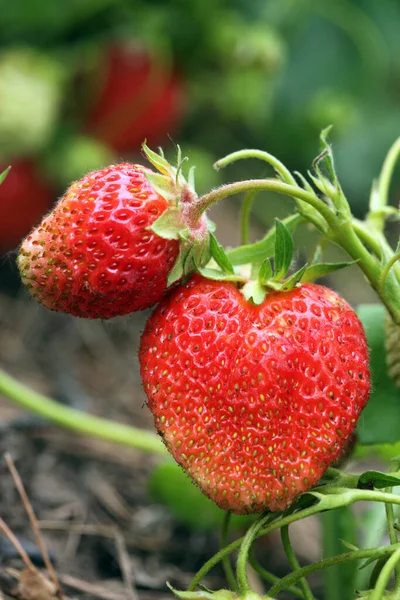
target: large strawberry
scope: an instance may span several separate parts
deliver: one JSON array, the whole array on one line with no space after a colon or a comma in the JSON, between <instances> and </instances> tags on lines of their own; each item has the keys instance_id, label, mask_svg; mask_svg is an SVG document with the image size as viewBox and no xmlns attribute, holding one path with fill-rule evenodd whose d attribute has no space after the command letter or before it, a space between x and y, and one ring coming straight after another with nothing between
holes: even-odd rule
<instances>
[{"instance_id":1,"label":"large strawberry","mask_svg":"<svg viewBox=\"0 0 400 600\"><path fill-rule=\"evenodd\" d=\"M34 297L48 308L87 318L109 318L149 307L160 300L168 286L179 280L182 275L208 260L209 244L208 219L204 216L194 216L193 212L196 196L192 188L177 171L162 158L144 147L148 157L163 173L157 174L142 166L125 163L111 166L89 174L69 188L54 209L22 243L18 259L22 279Z\"/></svg>"},{"instance_id":2,"label":"large strawberry","mask_svg":"<svg viewBox=\"0 0 400 600\"><path fill-rule=\"evenodd\" d=\"M162 142L168 134L173 134L182 116L185 99L185 92L182 79L174 67L160 57L137 45L117 43L107 49L96 67L92 85L93 104L90 108L86 118L85 131L101 140L120 152L138 148L145 137L150 145Z\"/></svg>"},{"instance_id":3,"label":"large strawberry","mask_svg":"<svg viewBox=\"0 0 400 600\"><path fill-rule=\"evenodd\" d=\"M329 465L336 460L353 430L370 391L367 344L361 323L353 310L333 291L315 284L303 284L287 292L272 292L258 305L248 301L234 283L208 280L196 274L160 304L149 320L141 341L140 358L142 379L156 426L170 452L201 489L221 507L238 514L254 512L285 510L302 493L318 482Z\"/></svg>"},{"instance_id":4,"label":"large strawberry","mask_svg":"<svg viewBox=\"0 0 400 600\"><path fill-rule=\"evenodd\" d=\"M12 168L0 186L0 252L12 250L18 245L22 237L26 235L32 227L40 221L44 212L50 209L54 196L54 192L47 182L43 179L31 161L25 159L12 162ZM0 174L6 169L7 165L0 166Z\"/></svg>"}]
</instances>

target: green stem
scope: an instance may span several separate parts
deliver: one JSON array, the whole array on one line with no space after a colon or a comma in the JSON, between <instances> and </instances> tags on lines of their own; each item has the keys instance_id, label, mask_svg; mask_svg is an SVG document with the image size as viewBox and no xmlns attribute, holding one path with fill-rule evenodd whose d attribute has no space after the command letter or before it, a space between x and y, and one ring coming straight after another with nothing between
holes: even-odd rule
<instances>
[{"instance_id":1,"label":"green stem","mask_svg":"<svg viewBox=\"0 0 400 600\"><path fill-rule=\"evenodd\" d=\"M248 192L246 195L242 204L240 221L241 223L241 245L249 245L250 218L250 214L254 198L255 198L256 192Z\"/></svg>"},{"instance_id":2,"label":"green stem","mask_svg":"<svg viewBox=\"0 0 400 600\"><path fill-rule=\"evenodd\" d=\"M0 393L11 399L16 403L32 412L42 416L61 426L76 432L148 452L165 455L166 450L158 436L154 433L137 428L128 426L90 415L60 404L46 396L32 390L0 369Z\"/></svg>"},{"instance_id":3,"label":"green stem","mask_svg":"<svg viewBox=\"0 0 400 600\"><path fill-rule=\"evenodd\" d=\"M256 559L250 551L249 558L249 563L256 572L261 577L266 581L272 585L277 584L280 580L280 578L266 570ZM289 592L299 598L303 600L304 596L301 590L294 586L290 586L288 589Z\"/></svg>"},{"instance_id":4,"label":"green stem","mask_svg":"<svg viewBox=\"0 0 400 600\"><path fill-rule=\"evenodd\" d=\"M250 191L271 191L303 201L317 210L324 218L330 227L335 228L337 224L335 216L331 209L320 199L313 193L297 186L288 184L275 179L261 179L259 180L248 180L227 184L210 192L199 199L196 205L196 212L193 216L195 220L199 220L205 210L217 202L227 197L232 195Z\"/></svg>"},{"instance_id":5,"label":"green stem","mask_svg":"<svg viewBox=\"0 0 400 600\"><path fill-rule=\"evenodd\" d=\"M400 543L394 545L384 546L380 548L373 548L348 552L324 559L320 561L304 567L295 572L288 575L281 579L269 592L273 597L294 584L303 577L312 573L350 561L357 560L374 558L378 559L383 556L391 555L395 551L400 550Z\"/></svg>"},{"instance_id":6,"label":"green stem","mask_svg":"<svg viewBox=\"0 0 400 600\"><path fill-rule=\"evenodd\" d=\"M245 537L243 537L236 540L229 545L222 549L206 562L196 574L192 580L188 588L188 591L194 591L203 578L207 575L208 572L226 556L241 546ZM311 507L309 507L298 512L279 519L279 513L276 516L278 520L273 522L267 527L258 533L258 537L262 535L266 535L282 526L318 513L321 510L318 504Z\"/></svg>"},{"instance_id":7,"label":"green stem","mask_svg":"<svg viewBox=\"0 0 400 600\"><path fill-rule=\"evenodd\" d=\"M237 579L239 595L244 597L248 593L252 591L248 581L247 572L247 565L249 553L254 540L258 537L258 533L271 518L270 514L262 515L256 522L252 524L245 535L241 544L237 561L236 578Z\"/></svg>"},{"instance_id":8,"label":"green stem","mask_svg":"<svg viewBox=\"0 0 400 600\"><path fill-rule=\"evenodd\" d=\"M264 151L253 149L246 149L234 152L219 160L214 164L214 168L218 170L225 167L234 162L244 159L259 159L271 165L284 182L296 186L296 181L295 179L285 165L274 156Z\"/></svg>"},{"instance_id":9,"label":"green stem","mask_svg":"<svg viewBox=\"0 0 400 600\"><path fill-rule=\"evenodd\" d=\"M283 546L290 566L294 572L300 569L300 564L299 564L291 543L289 535L289 526L287 525L281 528L281 537ZM299 581L300 586L303 592L304 600L314 600L312 592L305 577L302 577Z\"/></svg>"},{"instance_id":10,"label":"green stem","mask_svg":"<svg viewBox=\"0 0 400 600\"><path fill-rule=\"evenodd\" d=\"M390 149L384 161L379 180L378 190L379 194L380 206L375 208L381 208L387 205L389 201L389 191L395 166L400 157L400 136L394 143Z\"/></svg>"},{"instance_id":11,"label":"green stem","mask_svg":"<svg viewBox=\"0 0 400 600\"><path fill-rule=\"evenodd\" d=\"M276 515L276 520L263 529L258 533L258 537L265 535L281 527L316 514L322 511L329 510L343 506L348 506L358 501L367 501L389 503L400 505L400 497L395 495L377 491L325 487L326 497L319 493L319 497L323 500L332 495L332 502L321 501L317 504L280 518L279 514ZM187 591L194 591L203 578L217 564L226 556L237 549L243 543L243 537L236 540L221 550L217 553L203 565L201 569L197 572L189 586ZM365 558L373 556L371 549ZM305 573L312 572L312 564L310 570Z\"/></svg>"},{"instance_id":12,"label":"green stem","mask_svg":"<svg viewBox=\"0 0 400 600\"><path fill-rule=\"evenodd\" d=\"M382 569L379 576L375 587L370 596L370 600L382 600L385 591L391 575L393 570L398 564L400 560L400 548L398 548L390 557L385 564ZM397 592L398 590L397 586L396 588ZM398 598L398 593L396 599Z\"/></svg>"},{"instance_id":13,"label":"green stem","mask_svg":"<svg viewBox=\"0 0 400 600\"><path fill-rule=\"evenodd\" d=\"M234 571L229 556L225 556L222 560L222 564L228 584L231 590L235 592L237 591L237 586ZM231 512L226 512L223 521L221 529L221 547L225 547L227 544L227 538L231 516Z\"/></svg>"}]
</instances>

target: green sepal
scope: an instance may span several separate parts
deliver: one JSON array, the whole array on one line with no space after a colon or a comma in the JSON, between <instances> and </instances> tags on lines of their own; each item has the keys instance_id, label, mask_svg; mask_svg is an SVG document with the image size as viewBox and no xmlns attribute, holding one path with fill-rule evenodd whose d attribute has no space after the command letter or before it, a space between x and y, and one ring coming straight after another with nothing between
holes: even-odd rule
<instances>
[{"instance_id":1,"label":"green sepal","mask_svg":"<svg viewBox=\"0 0 400 600\"><path fill-rule=\"evenodd\" d=\"M275 260L275 272L272 280L279 281L285 277L291 265L293 257L293 241L291 233L282 221L276 220L275 254L274 256Z\"/></svg>"},{"instance_id":2,"label":"green sepal","mask_svg":"<svg viewBox=\"0 0 400 600\"><path fill-rule=\"evenodd\" d=\"M225 273L234 274L234 270L232 265L223 247L219 243L213 234L211 232L210 237L210 251L212 257Z\"/></svg>"},{"instance_id":3,"label":"green sepal","mask_svg":"<svg viewBox=\"0 0 400 600\"><path fill-rule=\"evenodd\" d=\"M144 171L144 174L147 180L157 193L163 197L170 202L177 199L177 191L172 179L166 176L159 173Z\"/></svg>"},{"instance_id":4,"label":"green sepal","mask_svg":"<svg viewBox=\"0 0 400 600\"><path fill-rule=\"evenodd\" d=\"M320 135L321 147L321 154L313 161L313 167L316 173L317 177L309 175L318 189L333 203L333 208L340 213L341 218L352 218L351 210L341 188L339 180L336 173L332 148L327 139L332 126L329 126L322 131ZM325 172L322 172L321 165Z\"/></svg>"},{"instance_id":5,"label":"green sepal","mask_svg":"<svg viewBox=\"0 0 400 600\"><path fill-rule=\"evenodd\" d=\"M242 287L241 292L246 299L246 300L251 301L255 304L259 305L263 303L266 297L267 291L265 287L258 281L249 281Z\"/></svg>"},{"instance_id":6,"label":"green sepal","mask_svg":"<svg viewBox=\"0 0 400 600\"><path fill-rule=\"evenodd\" d=\"M11 169L11 166L8 166L0 175L0 184L2 184Z\"/></svg>"},{"instance_id":7,"label":"green sepal","mask_svg":"<svg viewBox=\"0 0 400 600\"><path fill-rule=\"evenodd\" d=\"M257 276L258 282L262 285L264 285L268 283L268 282L272 277L273 273L271 264L268 258L261 265Z\"/></svg>"},{"instance_id":8,"label":"green sepal","mask_svg":"<svg viewBox=\"0 0 400 600\"><path fill-rule=\"evenodd\" d=\"M165 158L161 155L153 151L147 146L146 141L144 141L142 145L142 149L144 154L147 159L158 171L164 175L171 176L176 171Z\"/></svg>"},{"instance_id":9,"label":"green sepal","mask_svg":"<svg viewBox=\"0 0 400 600\"><path fill-rule=\"evenodd\" d=\"M149 228L154 233L164 239L175 240L181 239L185 237L184 231L185 231L182 219L182 213L178 208L172 207L168 207Z\"/></svg>"},{"instance_id":10,"label":"green sepal","mask_svg":"<svg viewBox=\"0 0 400 600\"><path fill-rule=\"evenodd\" d=\"M244 277L240 275L235 273L231 274L225 273L219 270L208 267L202 268L197 266L197 271L206 278L217 281L238 282L244 283L242 282L248 281Z\"/></svg>"},{"instance_id":11,"label":"green sepal","mask_svg":"<svg viewBox=\"0 0 400 600\"><path fill-rule=\"evenodd\" d=\"M294 273L287 279L284 281L281 287L281 291L283 292L287 292L292 290L301 280L302 282L302 278L308 267L306 263L304 266Z\"/></svg>"},{"instance_id":12,"label":"green sepal","mask_svg":"<svg viewBox=\"0 0 400 600\"><path fill-rule=\"evenodd\" d=\"M187 241L182 235L181 237L178 256L168 276L167 285L169 286L180 280L183 276L200 270L199 267L208 263L210 259L210 253L209 242L206 240L199 243L192 243L189 238Z\"/></svg>"},{"instance_id":13,"label":"green sepal","mask_svg":"<svg viewBox=\"0 0 400 600\"><path fill-rule=\"evenodd\" d=\"M313 165L315 170L319 175L321 172L319 166L322 163L329 177L335 184L335 187L338 183L338 180L334 164L334 159L332 150L331 146L328 141L328 136L333 126L330 125L320 132L320 136L321 148L321 152L319 156L314 160Z\"/></svg>"},{"instance_id":14,"label":"green sepal","mask_svg":"<svg viewBox=\"0 0 400 600\"><path fill-rule=\"evenodd\" d=\"M359 478L359 487L373 487L377 489L382 489L387 487L398 486L400 485L400 475L394 474L389 474L377 471L370 470L372 471L367 471L361 474Z\"/></svg>"},{"instance_id":15,"label":"green sepal","mask_svg":"<svg viewBox=\"0 0 400 600\"><path fill-rule=\"evenodd\" d=\"M357 263L359 261L348 261L350 262L334 263L321 263L313 264L307 267L301 279L302 283L311 282L318 278L326 275L341 269L351 266Z\"/></svg>"},{"instance_id":16,"label":"green sepal","mask_svg":"<svg viewBox=\"0 0 400 600\"><path fill-rule=\"evenodd\" d=\"M238 598L237 594L231 591L224 589L218 590L214 592L210 592L205 590L197 591L179 591L175 589L167 582L168 588L179 598L183 600L234 600Z\"/></svg>"},{"instance_id":17,"label":"green sepal","mask_svg":"<svg viewBox=\"0 0 400 600\"><path fill-rule=\"evenodd\" d=\"M263 239L253 244L246 245L227 251L227 256L233 265L241 265L251 263L256 263L260 264L266 259L273 257L275 246L276 228L275 226L269 230ZM295 214L282 220L289 232L293 232L298 225L304 221L303 217L299 214Z\"/></svg>"}]
</instances>

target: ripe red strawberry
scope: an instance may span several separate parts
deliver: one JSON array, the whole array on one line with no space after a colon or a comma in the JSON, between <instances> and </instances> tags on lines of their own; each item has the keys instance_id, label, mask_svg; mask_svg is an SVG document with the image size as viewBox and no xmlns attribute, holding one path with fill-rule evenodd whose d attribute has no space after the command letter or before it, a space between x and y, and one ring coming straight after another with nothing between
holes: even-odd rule
<instances>
[{"instance_id":1,"label":"ripe red strawberry","mask_svg":"<svg viewBox=\"0 0 400 600\"><path fill-rule=\"evenodd\" d=\"M22 237L26 235L29 231L41 218L44 212L50 208L54 197L54 193L51 188L40 176L36 170L34 164L28 160L12 161L12 168L0 186L0 252L5 252L13 249L19 244ZM8 164L0 165L0 174L6 169Z\"/></svg>"},{"instance_id":2,"label":"ripe red strawberry","mask_svg":"<svg viewBox=\"0 0 400 600\"><path fill-rule=\"evenodd\" d=\"M178 72L164 61L144 48L119 44L115 44L111 48L107 48L95 71L98 80L93 86L96 97L86 119L85 131L106 143L116 150L121 152L140 148L141 143L145 137L150 145L162 143L168 134L173 134L182 116L185 99L184 83Z\"/></svg>"},{"instance_id":3,"label":"ripe red strawberry","mask_svg":"<svg viewBox=\"0 0 400 600\"><path fill-rule=\"evenodd\" d=\"M176 171L163 159L147 149L148 156L156 161L166 175L157 174L139 165L119 164L89 174L69 188L54 209L22 243L18 259L22 279L34 297L48 308L81 317L106 319L149 307L160 300L168 286L181 277L185 269L193 268L190 257L201 263L208 259L208 242L207 219L203 217L189 224L191 202L196 197L180 175L178 181L183 185L176 187ZM160 215L168 221L166 239L150 228L160 223ZM164 186L166 191L163 196L156 190ZM176 226L173 231L171 218ZM149 182L153 176L155 184ZM179 238L180 230L184 239Z\"/></svg>"},{"instance_id":4,"label":"ripe red strawberry","mask_svg":"<svg viewBox=\"0 0 400 600\"><path fill-rule=\"evenodd\" d=\"M233 283L210 281L196 274L185 286L177 288L157 308L149 320L141 341L140 358L142 379L157 428L172 455L204 492L222 508L238 514L283 510L290 506L300 494L316 484L330 464L335 461L355 427L358 417L368 398L370 389L367 344L361 323L353 310L335 292L316 284L305 284L290 291L270 293L260 306L249 303Z\"/></svg>"}]
</instances>

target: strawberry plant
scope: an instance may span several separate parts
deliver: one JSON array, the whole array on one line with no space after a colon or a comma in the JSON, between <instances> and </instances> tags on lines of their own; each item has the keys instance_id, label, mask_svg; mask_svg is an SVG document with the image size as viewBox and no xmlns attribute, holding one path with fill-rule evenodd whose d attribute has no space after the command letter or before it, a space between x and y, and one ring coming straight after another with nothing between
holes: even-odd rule
<instances>
[{"instance_id":1,"label":"strawberry plant","mask_svg":"<svg viewBox=\"0 0 400 600\"><path fill-rule=\"evenodd\" d=\"M90 174L72 186L54 210L22 244L19 261L22 277L33 295L50 308L78 316L109 318L159 303L147 322L139 353L142 381L160 438L154 433L80 413L35 392L0 370L0 392L21 405L67 428L164 456L169 452L184 471L169 461L158 466L151 482L151 495L165 502L185 523L207 516L204 528L221 524L221 549L202 566L185 591L170 589L179 599L257 599L261 595L252 589L248 573L249 564L266 581L265 599L280 598L283 592L308 600L317 598L307 576L323 571L326 600L400 599L400 543L398 537L400 419L399 405L400 245L393 248L385 233L386 220L399 220L399 210L389 204L389 187L400 152L400 139L394 143L372 188L366 220L355 219L340 184L326 130L321 134L321 151L307 176L292 173L275 157L261 150L240 150L216 162L217 169L244 159L260 159L275 169L275 177L232 182L198 197L194 190L192 170L187 183L182 174L183 160L179 157L176 169L144 145L144 152L160 173L125 163ZM294 199L295 213L276 222L260 241L249 242L249 216L255 195L266 190ZM382 536L373 543L340 536L342 521L351 518L351 505L364 501L385 505L388 541ZM313 280L349 266L360 269L379 299L378 304L358 306L356 313L340 295ZM237 194L244 194L241 247L223 249L205 212L215 203ZM324 556L320 561L301 567L290 541L290 524L320 514L324 541ZM281 579L260 565L252 552L255 540L279 529L291 572ZM317 232L319 244L305 265L294 264L292 233L301 226ZM386 473L374 469L355 474L342 469L348 455L365 456L372 452L392 462ZM203 585L203 578L220 562L226 575L226 589L212 591ZM339 246L349 257L346 262L330 263L322 258L327 243ZM228 527L238 524L239 514L246 532L228 543ZM140 250L145 235L149 247L160 247L161 258ZM120 270L135 264L128 278Z\"/></svg>"}]
</instances>

